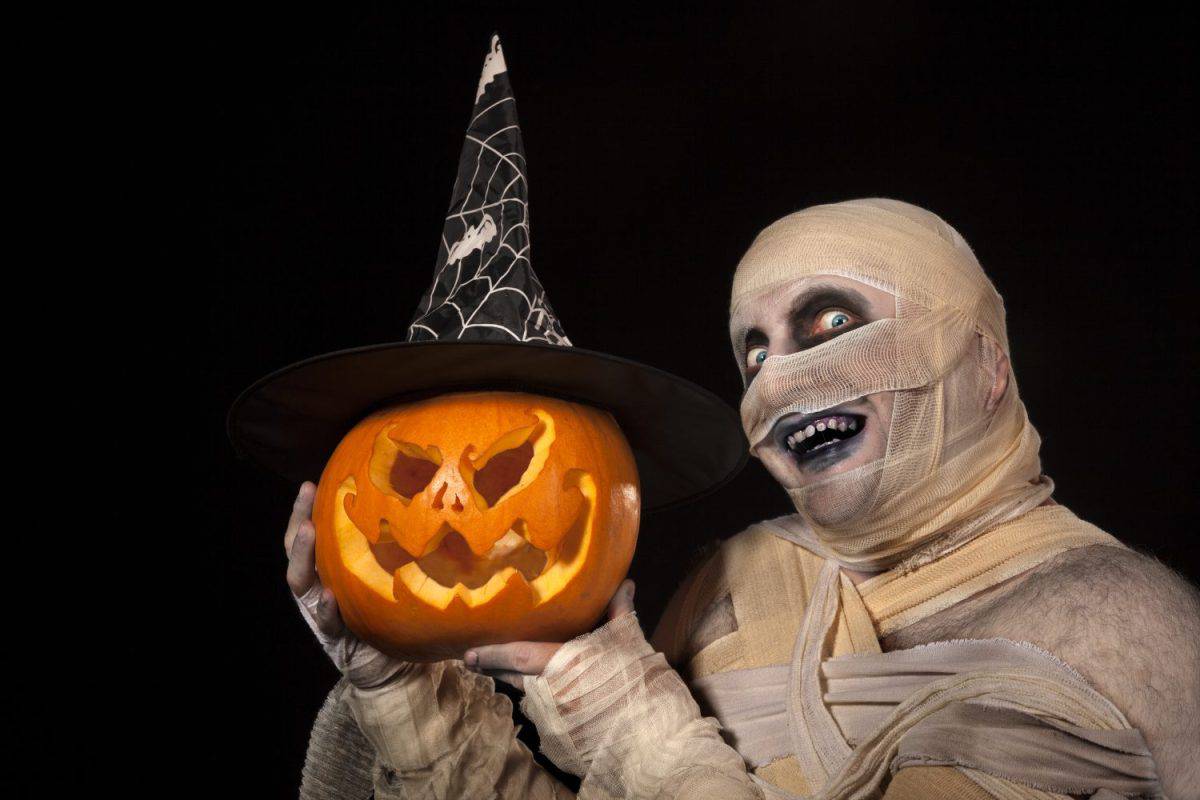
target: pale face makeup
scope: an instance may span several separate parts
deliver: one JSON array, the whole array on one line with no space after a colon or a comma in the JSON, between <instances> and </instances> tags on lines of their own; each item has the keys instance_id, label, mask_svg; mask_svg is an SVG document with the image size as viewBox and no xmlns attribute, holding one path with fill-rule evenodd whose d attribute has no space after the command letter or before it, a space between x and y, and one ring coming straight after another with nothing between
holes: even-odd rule
<instances>
[{"instance_id":1,"label":"pale face makeup","mask_svg":"<svg viewBox=\"0 0 1200 800\"><path fill-rule=\"evenodd\" d=\"M832 275L811 275L768 290L744 304L737 322L745 331L739 352L747 382L751 382L767 356L785 355L812 348L870 322L897 316L895 295L853 279ZM784 489L802 489L883 458L886 452L894 399L893 391L868 395L812 414L792 413L778 420L756 454ZM823 503L821 490L812 492L808 498L809 514L830 523L840 521L825 517L836 505L839 517L847 517L871 499L876 481L865 481L838 487L838 502ZM863 497L848 497L846 492L861 493Z\"/></svg>"}]
</instances>

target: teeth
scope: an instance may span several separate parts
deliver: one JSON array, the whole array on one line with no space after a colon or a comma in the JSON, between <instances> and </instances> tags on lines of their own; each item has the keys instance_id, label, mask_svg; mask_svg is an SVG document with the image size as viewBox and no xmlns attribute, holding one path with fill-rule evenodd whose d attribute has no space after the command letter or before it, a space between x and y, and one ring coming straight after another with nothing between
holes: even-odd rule
<instances>
[{"instance_id":1,"label":"teeth","mask_svg":"<svg viewBox=\"0 0 1200 800\"><path fill-rule=\"evenodd\" d=\"M817 432L832 431L842 432L858 430L858 424L857 419L840 416L832 416L815 422L800 430L794 432L786 437L786 445L789 449L798 450L807 438L814 436ZM836 439L821 444L811 448L810 452L835 443Z\"/></svg>"}]
</instances>

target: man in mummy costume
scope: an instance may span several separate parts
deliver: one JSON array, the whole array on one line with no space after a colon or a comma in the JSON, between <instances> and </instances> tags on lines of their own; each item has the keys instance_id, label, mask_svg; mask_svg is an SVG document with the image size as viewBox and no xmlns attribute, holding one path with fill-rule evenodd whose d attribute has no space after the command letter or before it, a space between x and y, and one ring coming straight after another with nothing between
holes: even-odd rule
<instances>
[{"instance_id":1,"label":"man in mummy costume","mask_svg":"<svg viewBox=\"0 0 1200 800\"><path fill-rule=\"evenodd\" d=\"M567 643L517 643L476 648L459 661L412 665L391 660L346 632L313 567L312 484L302 487L287 530L288 582L323 646L345 675L318 718L301 794L308 797L532 798L572 797L517 740L509 700L494 691L493 675L525 690L522 709L538 728L545 756L582 780L579 798L947 798L1200 797L1200 597L1182 578L1057 505L1011 368L1003 303L963 238L940 217L904 202L869 199L812 207L772 223L756 238L734 273L729 331L746 387L740 410L749 446L794 501L795 514L757 524L723 542L679 589L649 641L632 609L632 585L618 590L605 625Z\"/></svg>"}]
</instances>

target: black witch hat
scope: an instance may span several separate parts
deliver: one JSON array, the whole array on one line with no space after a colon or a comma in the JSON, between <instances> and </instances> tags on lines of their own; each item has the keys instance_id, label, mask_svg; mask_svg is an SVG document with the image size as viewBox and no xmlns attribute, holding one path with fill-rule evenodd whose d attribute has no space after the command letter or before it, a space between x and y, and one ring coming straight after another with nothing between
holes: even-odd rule
<instances>
[{"instance_id":1,"label":"black witch hat","mask_svg":"<svg viewBox=\"0 0 1200 800\"><path fill-rule=\"evenodd\" d=\"M572 346L531 266L526 164L512 91L498 37L494 35L484 64L441 241L434 278L407 330L407 340L335 352L299 362L264 377L241 394L230 411L228 429L236 448L293 481L316 478L341 438L362 418L375 409L433 395L477 389L511 390L553 396L602 408L612 413L631 445L638 467L646 509L662 508L690 500L728 481L745 462L746 449L737 415L715 395L679 377L636 362Z\"/></svg>"}]
</instances>

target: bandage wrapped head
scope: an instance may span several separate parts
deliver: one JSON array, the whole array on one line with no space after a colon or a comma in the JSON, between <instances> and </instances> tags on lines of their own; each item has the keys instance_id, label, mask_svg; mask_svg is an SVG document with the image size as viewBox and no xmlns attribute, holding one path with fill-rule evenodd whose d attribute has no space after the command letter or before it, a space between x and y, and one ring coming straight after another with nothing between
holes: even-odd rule
<instances>
[{"instance_id":1,"label":"bandage wrapped head","mask_svg":"<svg viewBox=\"0 0 1200 800\"><path fill-rule=\"evenodd\" d=\"M757 305L806 276L832 276L849 279L895 296L895 317L871 321L807 349L766 357L748 384L740 409L752 454L780 446L775 425L784 419L824 411L875 393L893 393L885 453L865 464L787 489L799 515L788 522L794 538L849 567L871 570L895 565L925 542L965 539L1044 501L1053 487L1041 474L1038 435L1028 420L1010 371L1002 395L988 402L999 362L1008 371L1008 350L1003 303L964 239L937 215L897 200L865 199L808 208L777 221L760 233L736 269L731 298L731 336L746 378L745 341Z\"/></svg>"}]
</instances>

